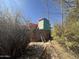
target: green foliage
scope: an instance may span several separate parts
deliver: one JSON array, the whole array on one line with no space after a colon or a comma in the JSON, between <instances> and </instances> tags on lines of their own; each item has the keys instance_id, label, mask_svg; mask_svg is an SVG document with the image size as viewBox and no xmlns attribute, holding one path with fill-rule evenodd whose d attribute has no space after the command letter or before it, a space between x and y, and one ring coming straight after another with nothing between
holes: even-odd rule
<instances>
[{"instance_id":1,"label":"green foliage","mask_svg":"<svg viewBox=\"0 0 79 59\"><path fill-rule=\"evenodd\" d=\"M52 33L53 37L61 37L62 33L62 31L60 30L62 30L61 26L59 26L58 24L54 26Z\"/></svg>"},{"instance_id":2,"label":"green foliage","mask_svg":"<svg viewBox=\"0 0 79 59\"><path fill-rule=\"evenodd\" d=\"M67 16L65 21L64 19L63 25L59 26L61 25L58 25L54 26L53 33L52 31L53 35L52 33L54 39L58 39L59 42L61 41L61 42L65 43L65 45L78 54L79 54L78 49L79 51L79 19L77 9L78 8L71 10L71 12L69 12L68 16ZM63 27L62 28L62 26L63 26ZM59 37L60 38L58 38L58 37Z\"/></svg>"}]
</instances>

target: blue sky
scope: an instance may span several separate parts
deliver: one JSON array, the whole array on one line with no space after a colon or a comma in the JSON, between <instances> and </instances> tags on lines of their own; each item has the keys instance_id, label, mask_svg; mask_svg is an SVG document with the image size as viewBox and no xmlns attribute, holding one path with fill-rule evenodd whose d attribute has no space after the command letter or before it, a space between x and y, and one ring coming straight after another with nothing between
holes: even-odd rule
<instances>
[{"instance_id":1,"label":"blue sky","mask_svg":"<svg viewBox=\"0 0 79 59\"><path fill-rule=\"evenodd\" d=\"M3 9L7 8L12 11L19 11L27 18L32 19L30 20L34 23L37 23L39 19L40 18L44 18L42 17L48 18L48 14L47 10L49 9L49 17L51 18L49 18L51 25L55 24L56 23L60 23L62 19L62 15L60 14L62 14L61 9L61 7L59 3L61 2L59 2L60 0L55 1L57 0L47 0L49 1L43 0L0 0L0 8ZM48 6L47 8L47 4L48 2Z\"/></svg>"}]
</instances>

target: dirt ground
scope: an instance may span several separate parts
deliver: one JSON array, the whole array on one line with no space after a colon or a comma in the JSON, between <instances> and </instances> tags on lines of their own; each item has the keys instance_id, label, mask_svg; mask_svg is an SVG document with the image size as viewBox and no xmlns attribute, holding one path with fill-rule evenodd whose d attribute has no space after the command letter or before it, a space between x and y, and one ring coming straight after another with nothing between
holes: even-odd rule
<instances>
[{"instance_id":1,"label":"dirt ground","mask_svg":"<svg viewBox=\"0 0 79 59\"><path fill-rule=\"evenodd\" d=\"M79 59L77 58L72 54L67 52L58 42L54 41L51 42L45 42L47 43L41 42L32 42L28 45L27 50L27 55L22 57L23 58L18 58L21 59Z\"/></svg>"}]
</instances>

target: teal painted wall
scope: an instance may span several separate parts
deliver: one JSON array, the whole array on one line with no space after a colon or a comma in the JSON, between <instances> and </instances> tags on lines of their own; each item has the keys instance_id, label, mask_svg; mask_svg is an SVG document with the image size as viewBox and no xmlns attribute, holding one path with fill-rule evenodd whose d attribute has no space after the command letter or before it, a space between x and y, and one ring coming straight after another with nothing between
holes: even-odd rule
<instances>
[{"instance_id":1,"label":"teal painted wall","mask_svg":"<svg viewBox=\"0 0 79 59\"><path fill-rule=\"evenodd\" d=\"M45 19L47 18L42 18L38 23L38 28L41 30L50 30L50 24L49 20Z\"/></svg>"},{"instance_id":2,"label":"teal painted wall","mask_svg":"<svg viewBox=\"0 0 79 59\"><path fill-rule=\"evenodd\" d=\"M50 30L50 25L49 20L44 20L44 30Z\"/></svg>"}]
</instances>

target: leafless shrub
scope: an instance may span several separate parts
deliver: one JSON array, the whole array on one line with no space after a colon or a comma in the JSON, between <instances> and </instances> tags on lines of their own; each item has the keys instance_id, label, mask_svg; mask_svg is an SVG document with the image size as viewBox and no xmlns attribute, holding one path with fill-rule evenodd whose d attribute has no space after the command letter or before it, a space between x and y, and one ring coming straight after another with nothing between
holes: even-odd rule
<instances>
[{"instance_id":1,"label":"leafless shrub","mask_svg":"<svg viewBox=\"0 0 79 59\"><path fill-rule=\"evenodd\" d=\"M28 28L23 25L21 20L21 22L20 23L20 19L24 19L23 20L25 19L23 18L18 14L14 15L11 13L7 11L8 12L1 12L0 15L0 55L8 55L12 57L18 57L24 54L25 48L29 42L29 33Z\"/></svg>"}]
</instances>

